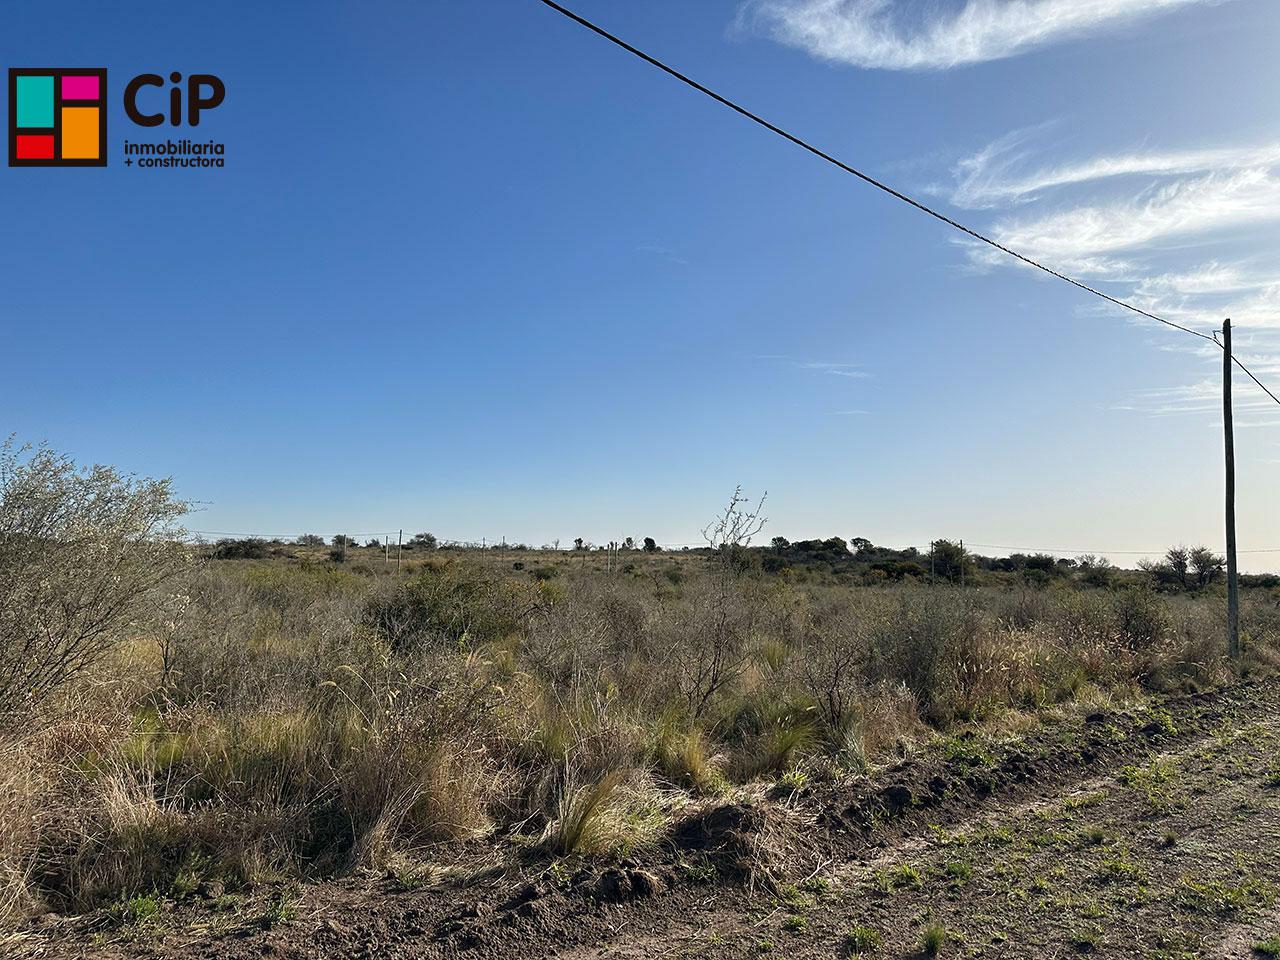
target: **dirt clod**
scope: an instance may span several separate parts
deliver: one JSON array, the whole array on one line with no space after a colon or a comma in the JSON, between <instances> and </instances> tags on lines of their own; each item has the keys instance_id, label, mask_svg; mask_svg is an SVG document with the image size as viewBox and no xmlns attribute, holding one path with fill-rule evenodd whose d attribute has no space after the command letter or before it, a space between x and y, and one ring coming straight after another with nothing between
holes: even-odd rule
<instances>
[{"instance_id":1,"label":"dirt clod","mask_svg":"<svg viewBox=\"0 0 1280 960\"><path fill-rule=\"evenodd\" d=\"M901 784L894 784L884 789L881 793L881 798L886 808L892 811L898 811L911 805L914 801L914 795L910 788Z\"/></svg>"},{"instance_id":2,"label":"dirt clod","mask_svg":"<svg viewBox=\"0 0 1280 960\"><path fill-rule=\"evenodd\" d=\"M633 897L638 898L650 897L662 892L665 886L661 878L649 871L637 869L630 871L628 875Z\"/></svg>"},{"instance_id":3,"label":"dirt clod","mask_svg":"<svg viewBox=\"0 0 1280 960\"><path fill-rule=\"evenodd\" d=\"M603 902L611 902L615 903L625 901L631 897L633 888L631 876L626 872L620 869L610 869L603 872L594 884L593 891L595 898Z\"/></svg>"}]
</instances>

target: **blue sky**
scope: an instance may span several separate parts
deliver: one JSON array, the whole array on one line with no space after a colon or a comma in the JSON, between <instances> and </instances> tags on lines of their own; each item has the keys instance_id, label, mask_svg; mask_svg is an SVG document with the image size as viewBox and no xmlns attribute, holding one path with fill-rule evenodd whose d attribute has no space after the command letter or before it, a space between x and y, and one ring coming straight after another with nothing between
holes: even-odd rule
<instances>
[{"instance_id":1,"label":"blue sky","mask_svg":"<svg viewBox=\"0 0 1280 960\"><path fill-rule=\"evenodd\" d=\"M203 504L191 528L235 532L430 530L445 538L545 541L653 535L663 542L690 543L736 484L769 494L769 535L865 537L892 545L963 536L968 542L1117 552L1183 541L1221 545L1219 363L1197 340L1133 321L1063 285L974 251L946 229L732 115L529 0L183 5L14 3L0 45L4 66L108 66L111 164L107 169L5 169L0 184L8 228L0 236L6 293L4 432L143 474L172 475L180 493ZM951 2L574 0L579 11L843 158L1082 278L1202 329L1232 314L1242 355L1280 382L1280 120L1280 23L1271 0L955 0ZM129 76L173 70L219 74L228 95L197 132L227 145L225 170L127 170L120 144L194 133L132 126L119 99ZM1241 548L1280 547L1280 415L1238 378ZM1279 553L1242 558L1245 569L1278 568Z\"/></svg>"}]
</instances>

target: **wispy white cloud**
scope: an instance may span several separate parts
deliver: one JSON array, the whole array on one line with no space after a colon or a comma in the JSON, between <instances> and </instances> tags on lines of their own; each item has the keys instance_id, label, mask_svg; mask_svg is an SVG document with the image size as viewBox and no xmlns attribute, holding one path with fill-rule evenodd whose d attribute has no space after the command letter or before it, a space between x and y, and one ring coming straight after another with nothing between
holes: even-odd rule
<instances>
[{"instance_id":1,"label":"wispy white cloud","mask_svg":"<svg viewBox=\"0 0 1280 960\"><path fill-rule=\"evenodd\" d=\"M1272 331L1280 330L1280 274L1264 271L1251 272L1240 266L1212 263L1184 274L1163 274L1139 281L1134 287L1131 297L1139 306L1178 322L1193 322L1209 315L1216 318L1231 317L1236 328L1255 328ZM1258 362L1268 362L1272 354L1264 353L1253 358Z\"/></svg>"},{"instance_id":2,"label":"wispy white cloud","mask_svg":"<svg viewBox=\"0 0 1280 960\"><path fill-rule=\"evenodd\" d=\"M871 375L856 365L852 364L809 361L803 361L796 364L804 369L818 371L830 375L858 379L867 379Z\"/></svg>"},{"instance_id":3,"label":"wispy white cloud","mask_svg":"<svg viewBox=\"0 0 1280 960\"><path fill-rule=\"evenodd\" d=\"M1251 274L1240 264L1222 264L1212 261L1186 271L1160 274L1139 280L1136 289L1139 295L1154 297L1166 297L1171 295L1190 296L1232 293L1264 289L1280 280L1278 276Z\"/></svg>"},{"instance_id":4,"label":"wispy white cloud","mask_svg":"<svg viewBox=\"0 0 1280 960\"><path fill-rule=\"evenodd\" d=\"M1222 414L1223 388L1221 379L1205 379L1192 384L1136 392L1127 400L1117 405L1116 409L1154 416ZM1233 396L1233 406L1241 427L1269 426L1277 422L1271 414L1277 408L1273 402L1260 392L1248 392L1237 390ZM1257 419L1256 414L1264 415L1262 419Z\"/></svg>"},{"instance_id":5,"label":"wispy white cloud","mask_svg":"<svg viewBox=\"0 0 1280 960\"><path fill-rule=\"evenodd\" d=\"M1051 189L1113 178L1142 176L1146 178L1237 170L1243 168L1270 168L1280 162L1280 144L1176 151L1135 151L1047 167L1027 172L1022 169L1032 154L1025 147L1044 127L1012 132L958 162L955 168L956 185L949 195L954 204L968 208L978 209L1032 201Z\"/></svg>"},{"instance_id":6,"label":"wispy white cloud","mask_svg":"<svg viewBox=\"0 0 1280 960\"><path fill-rule=\"evenodd\" d=\"M1231 316L1236 332L1233 353L1266 382L1280 381L1280 255L1275 254L1280 212L1280 144L1172 150L1126 151L1037 167L1035 157L1044 150L1048 125L1007 135L954 165L950 199L958 205L1001 210L985 229L997 241L1047 265L1105 289L1154 314L1204 332ZM1193 358L1196 382L1136 393L1119 408L1153 416L1221 416L1220 351L1210 343L1162 339L1154 345ZM1276 404L1242 380L1236 403L1240 426L1275 426ZM973 268L987 270L1018 263L988 247L965 242Z\"/></svg>"},{"instance_id":7,"label":"wispy white cloud","mask_svg":"<svg viewBox=\"0 0 1280 960\"><path fill-rule=\"evenodd\" d=\"M1058 210L1035 218L1007 218L995 223L996 238L1014 249L1061 264L1073 264L1091 258L1140 249L1148 253L1154 245L1280 219L1280 177L1268 168L1248 168L1177 180L1127 197Z\"/></svg>"},{"instance_id":8,"label":"wispy white cloud","mask_svg":"<svg viewBox=\"0 0 1280 960\"><path fill-rule=\"evenodd\" d=\"M873 376L864 369L863 365L852 363L797 359L786 355L767 354L757 355L752 359L779 362L800 369L826 375L855 379L868 379Z\"/></svg>"},{"instance_id":9,"label":"wispy white cloud","mask_svg":"<svg viewBox=\"0 0 1280 960\"><path fill-rule=\"evenodd\" d=\"M1042 46L1120 26L1173 9L1221 0L968 0L957 8L918 0L748 0L740 10L739 24L760 29L776 39L823 59L861 67L903 70L937 70L1007 58Z\"/></svg>"}]
</instances>

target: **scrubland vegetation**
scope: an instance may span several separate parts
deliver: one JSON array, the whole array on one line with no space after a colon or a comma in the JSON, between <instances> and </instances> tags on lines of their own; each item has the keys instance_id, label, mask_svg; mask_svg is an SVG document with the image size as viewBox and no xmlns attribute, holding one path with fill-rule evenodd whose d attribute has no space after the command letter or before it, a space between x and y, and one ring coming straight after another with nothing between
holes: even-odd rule
<instances>
[{"instance_id":1,"label":"scrubland vegetation","mask_svg":"<svg viewBox=\"0 0 1280 960\"><path fill-rule=\"evenodd\" d=\"M442 551L423 541L396 573L378 551L272 557L270 550L184 547L175 524L185 509L163 484L125 479L102 467L84 474L53 454L5 449L0 534L0 913L10 924L39 911L77 912L159 892L175 897L213 883L226 887L414 862L572 854L622 855L659 839L679 812L753 784L855 775L970 725L1015 735L1054 711L1086 710L1158 691L1201 688L1271 668L1280 652L1280 614L1273 591L1259 586L1244 592L1245 660L1225 659L1219 587L1156 570L1121 572L1097 562L999 568L974 561L962 588L948 570L872 575L872 560L843 580L838 566L875 547L859 545L833 567L780 562L794 547L745 548L758 518L736 499L710 533L715 548L682 556L642 550L605 570L587 554Z\"/></svg>"}]
</instances>

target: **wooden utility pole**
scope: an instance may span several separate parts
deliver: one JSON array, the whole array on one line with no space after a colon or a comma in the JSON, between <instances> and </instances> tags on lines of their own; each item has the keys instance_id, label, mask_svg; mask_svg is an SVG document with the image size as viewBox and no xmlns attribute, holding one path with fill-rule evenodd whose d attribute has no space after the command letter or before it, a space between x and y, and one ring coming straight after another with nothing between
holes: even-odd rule
<instances>
[{"instance_id":1,"label":"wooden utility pole","mask_svg":"<svg viewBox=\"0 0 1280 960\"><path fill-rule=\"evenodd\" d=\"M400 571L402 548L402 540L403 530L401 529L398 534L397 551L397 555L396 574L398 575Z\"/></svg>"},{"instance_id":2,"label":"wooden utility pole","mask_svg":"<svg viewBox=\"0 0 1280 960\"><path fill-rule=\"evenodd\" d=\"M1224 364L1223 383L1223 404L1225 451L1225 502L1227 589L1227 628L1229 652L1234 659L1240 656L1238 578L1235 506L1235 463L1232 397L1232 385L1233 361L1230 319L1226 319L1222 327Z\"/></svg>"}]
</instances>

